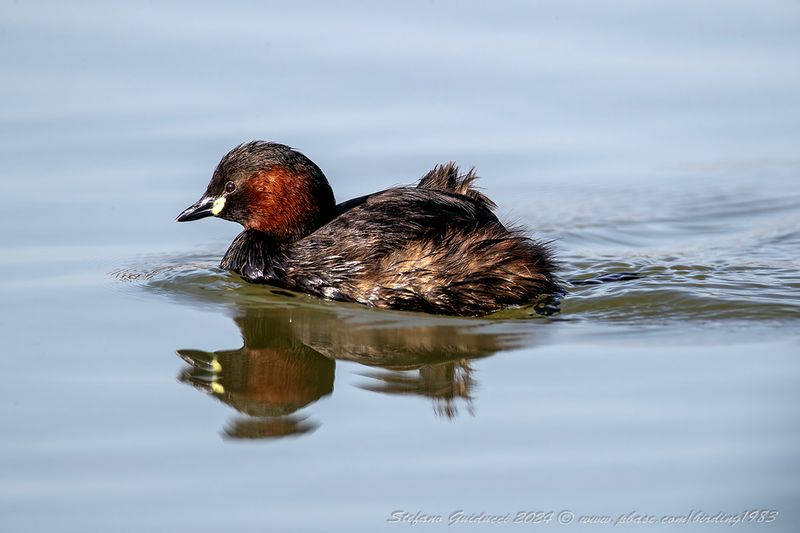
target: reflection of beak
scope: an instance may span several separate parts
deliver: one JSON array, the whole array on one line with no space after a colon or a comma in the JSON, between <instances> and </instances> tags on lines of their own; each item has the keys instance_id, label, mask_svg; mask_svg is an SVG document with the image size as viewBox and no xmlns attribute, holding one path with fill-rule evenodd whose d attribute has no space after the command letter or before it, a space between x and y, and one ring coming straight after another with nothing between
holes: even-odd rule
<instances>
[{"instance_id":1,"label":"reflection of beak","mask_svg":"<svg viewBox=\"0 0 800 533\"><path fill-rule=\"evenodd\" d=\"M218 215L222 210L225 204L225 197L216 198L205 196L177 216L176 221L181 222L197 220L205 217Z\"/></svg>"},{"instance_id":2,"label":"reflection of beak","mask_svg":"<svg viewBox=\"0 0 800 533\"><path fill-rule=\"evenodd\" d=\"M222 371L222 366L219 362L215 353L206 352L198 350L182 349L176 352L178 356L182 358L187 363L197 369L202 371L209 372L218 373Z\"/></svg>"}]
</instances>

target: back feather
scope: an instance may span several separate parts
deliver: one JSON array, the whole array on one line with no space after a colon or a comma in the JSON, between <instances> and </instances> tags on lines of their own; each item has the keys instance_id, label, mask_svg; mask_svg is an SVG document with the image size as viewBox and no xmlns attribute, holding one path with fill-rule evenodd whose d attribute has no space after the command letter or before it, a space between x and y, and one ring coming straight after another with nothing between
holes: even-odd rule
<instances>
[{"instance_id":1,"label":"back feather","mask_svg":"<svg viewBox=\"0 0 800 533\"><path fill-rule=\"evenodd\" d=\"M423 175L416 188L424 188L462 195L470 198L492 209L496 208L496 204L484 194L472 187L473 182L477 179L474 167L469 170L466 174L459 175L459 168L453 161L436 166L424 176Z\"/></svg>"}]
</instances>

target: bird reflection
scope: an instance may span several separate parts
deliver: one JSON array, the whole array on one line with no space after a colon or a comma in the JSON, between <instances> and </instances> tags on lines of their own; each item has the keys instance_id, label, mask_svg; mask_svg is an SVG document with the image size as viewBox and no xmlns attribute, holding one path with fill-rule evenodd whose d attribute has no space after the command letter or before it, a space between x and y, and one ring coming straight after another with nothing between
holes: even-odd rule
<instances>
[{"instance_id":1,"label":"bird reflection","mask_svg":"<svg viewBox=\"0 0 800 533\"><path fill-rule=\"evenodd\" d=\"M236 409L241 414L231 420L224 430L224 436L233 439L265 439L310 434L319 427L319 423L300 412L304 408L333 392L336 360L354 361L371 368L359 374L368 381L357 385L361 389L384 394L421 396L432 400L435 414L449 418L457 417L462 408L472 414L476 384L471 361L518 345L519 339L515 335L484 332L486 322L460 320L410 317L371 312L338 312L331 306L243 306L237 309L234 320L241 332L243 345L240 349L211 352L183 348L176 353L189 365L180 372L179 381L191 385Z\"/></svg>"}]
</instances>

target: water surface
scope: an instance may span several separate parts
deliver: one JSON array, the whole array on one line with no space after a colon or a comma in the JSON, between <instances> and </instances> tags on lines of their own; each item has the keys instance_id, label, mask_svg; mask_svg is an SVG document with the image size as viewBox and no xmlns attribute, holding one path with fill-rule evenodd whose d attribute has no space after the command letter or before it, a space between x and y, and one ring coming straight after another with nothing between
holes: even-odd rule
<instances>
[{"instance_id":1,"label":"water surface","mask_svg":"<svg viewBox=\"0 0 800 533\"><path fill-rule=\"evenodd\" d=\"M575 2L418 2L400 5L344 3L139 4L7 2L1 7L0 172L4 200L0 216L0 331L4 342L0 463L0 522L2 531L382 531L412 527L387 521L395 511L447 516L454 512L500 514L535 511L573 512L572 525L459 524L450 530L595 530L603 526L577 523L582 515L662 515L777 510L777 520L744 530L795 531L800 520L800 362L800 157L800 10L795 2L622 2L598 6ZM174 225L174 216L201 194L217 160L233 145L256 137L298 146L325 170L339 201L417 179L436 163L449 160L478 168L483 189L498 203L501 219L529 226L536 237L554 242L569 289L558 314L542 318L522 309L487 319L463 319L374 310L246 284L215 266L239 228L219 220ZM594 284L585 280L636 272L634 279ZM728 525L692 524L686 531L722 530ZM416 530L447 530L444 524L416 524Z\"/></svg>"}]
</instances>

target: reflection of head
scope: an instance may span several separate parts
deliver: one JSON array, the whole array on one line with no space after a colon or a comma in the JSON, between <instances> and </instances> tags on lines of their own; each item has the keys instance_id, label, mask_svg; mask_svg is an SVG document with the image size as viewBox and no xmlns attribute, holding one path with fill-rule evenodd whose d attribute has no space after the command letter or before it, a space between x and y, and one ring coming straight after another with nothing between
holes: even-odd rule
<instances>
[{"instance_id":1,"label":"reflection of head","mask_svg":"<svg viewBox=\"0 0 800 533\"><path fill-rule=\"evenodd\" d=\"M335 363L299 342L293 336L284 309L260 309L234 319L242 332L244 346L237 350L210 353L192 350L179 350L178 354L192 366L183 372L181 380L199 387L243 413L252 417L273 418L284 417L331 393L333 389ZM267 424L263 421L236 422L234 428L228 431L230 436L250 438L274 436L308 431L308 424L300 424L297 420L279 419Z\"/></svg>"},{"instance_id":2,"label":"reflection of head","mask_svg":"<svg viewBox=\"0 0 800 533\"><path fill-rule=\"evenodd\" d=\"M335 363L307 348L303 350L250 349L246 346L236 351L224 351L207 354L182 350L178 353L196 369L200 367L215 367L207 377L209 392L243 413L253 416L277 416L291 413L332 392ZM191 370L186 378L196 384L198 379L202 381L204 374Z\"/></svg>"}]
</instances>

